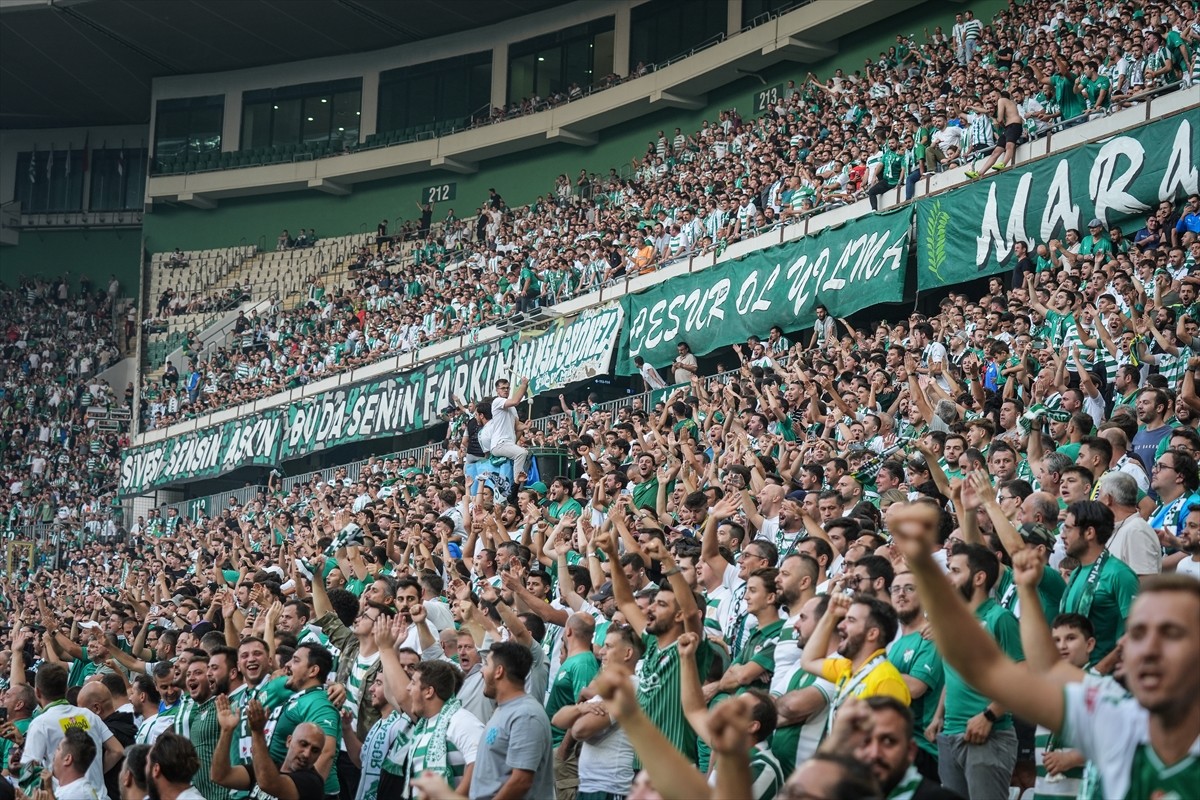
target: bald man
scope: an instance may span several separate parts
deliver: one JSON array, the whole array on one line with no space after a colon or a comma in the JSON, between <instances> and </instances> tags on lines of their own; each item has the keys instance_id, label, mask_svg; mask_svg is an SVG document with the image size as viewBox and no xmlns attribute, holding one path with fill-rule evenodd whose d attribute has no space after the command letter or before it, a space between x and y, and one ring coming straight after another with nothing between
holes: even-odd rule
<instances>
[{"instance_id":1,"label":"bald man","mask_svg":"<svg viewBox=\"0 0 1200 800\"><path fill-rule=\"evenodd\" d=\"M325 744L325 734L316 724L305 722L298 724L286 741L287 750L282 764L278 768L271 759L265 734L267 715L257 699L251 700L245 711L251 735L252 767L230 764L229 755L234 736L240 722L240 714L224 694L216 698L220 735L214 753L210 776L213 782L228 788L249 790L256 785L264 792L280 800L323 800L325 777L318 768L327 774L331 764L330 759L321 760Z\"/></svg>"},{"instance_id":2,"label":"bald man","mask_svg":"<svg viewBox=\"0 0 1200 800\"><path fill-rule=\"evenodd\" d=\"M137 729L132 713L117 711L111 692L100 679L98 675L94 675L81 687L76 704L93 712L104 722L117 740L126 749L135 743ZM110 797L119 797L120 787L121 761L104 773L105 786Z\"/></svg>"}]
</instances>

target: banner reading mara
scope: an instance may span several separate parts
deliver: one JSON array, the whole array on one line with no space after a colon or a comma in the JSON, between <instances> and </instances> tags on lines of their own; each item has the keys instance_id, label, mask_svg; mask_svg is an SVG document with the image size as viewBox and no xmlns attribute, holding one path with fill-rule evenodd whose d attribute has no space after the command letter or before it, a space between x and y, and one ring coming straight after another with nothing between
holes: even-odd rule
<instances>
[{"instance_id":1,"label":"banner reading mara","mask_svg":"<svg viewBox=\"0 0 1200 800\"><path fill-rule=\"evenodd\" d=\"M1179 114L1073 150L1040 160L939 197L917 201L918 288L923 290L964 282L980 276L1009 271L1015 267L1014 244L1017 240L1044 244L1055 238L1065 240L1066 230L1075 229L1086 237L1088 223L1096 217L1108 228L1118 224L1127 235L1143 227L1145 214L1162 200L1176 200L1197 191L1196 153L1200 150L1200 130L1187 114Z\"/></svg>"},{"instance_id":2,"label":"banner reading mara","mask_svg":"<svg viewBox=\"0 0 1200 800\"><path fill-rule=\"evenodd\" d=\"M470 402L493 394L496 379L528 375L532 393L548 391L609 371L624 312L618 304L584 312L570 321L554 320L545 330L513 334L430 363L410 372L331 390L286 406L261 412L125 451L118 493L125 496L176 483L223 474L243 466L273 465L339 445L416 431L432 423L442 409L457 399Z\"/></svg>"},{"instance_id":3,"label":"banner reading mara","mask_svg":"<svg viewBox=\"0 0 1200 800\"><path fill-rule=\"evenodd\" d=\"M871 305L901 301L904 289L904 268L908 252L912 214L908 208L889 213L870 215L801 239L761 250L693 274L679 276L621 301L629 322L622 336L623 347L618 364L620 374L630 375L638 372L633 360L637 355L654 365L668 364L676 357L676 345L685 341L694 353L700 356L756 335L764 338L773 324L795 331L813 323L817 304L824 304L833 316L844 316Z\"/></svg>"}]
</instances>

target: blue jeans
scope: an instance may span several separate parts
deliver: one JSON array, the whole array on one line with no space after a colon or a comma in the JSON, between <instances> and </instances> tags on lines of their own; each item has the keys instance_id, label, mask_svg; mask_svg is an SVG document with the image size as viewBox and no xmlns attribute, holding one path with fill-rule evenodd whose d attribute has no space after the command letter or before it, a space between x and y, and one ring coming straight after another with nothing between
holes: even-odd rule
<instances>
[{"instance_id":1,"label":"blue jeans","mask_svg":"<svg viewBox=\"0 0 1200 800\"><path fill-rule=\"evenodd\" d=\"M914 169L910 171L906 179L905 186L905 200L911 200L914 194L916 185L922 176L921 168L918 164Z\"/></svg>"}]
</instances>

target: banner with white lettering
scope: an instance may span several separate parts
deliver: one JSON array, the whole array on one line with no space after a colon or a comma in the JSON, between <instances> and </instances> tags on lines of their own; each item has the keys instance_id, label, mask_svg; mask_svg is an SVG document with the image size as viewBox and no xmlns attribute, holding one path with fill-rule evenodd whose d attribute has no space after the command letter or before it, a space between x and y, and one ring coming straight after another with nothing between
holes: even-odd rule
<instances>
[{"instance_id":1,"label":"banner with white lettering","mask_svg":"<svg viewBox=\"0 0 1200 800\"><path fill-rule=\"evenodd\" d=\"M1066 232L1073 229L1087 238L1089 222L1097 218L1104 226L1101 236L1107 241L1111 226L1121 226L1126 235L1143 228L1145 216L1163 200L1177 201L1198 190L1197 154L1200 150L1200 131L1194 117L1186 113L1148 124L1000 174L944 196L921 199L917 204L917 228L918 286L921 291L964 282L980 276L1009 271L1016 267L1015 241L1046 245L1053 238L1066 243Z\"/></svg>"},{"instance_id":2,"label":"banner with white lettering","mask_svg":"<svg viewBox=\"0 0 1200 800\"><path fill-rule=\"evenodd\" d=\"M275 465L333 447L417 431L435 422L440 411L454 402L454 397L469 403L494 394L494 383L501 378L529 377L534 395L609 372L623 319L623 309L616 303L570 318L553 319L543 330L515 333L429 363L410 372L331 390L283 407L266 411L125 451L118 493L126 496L185 481L216 476L244 466Z\"/></svg>"},{"instance_id":3,"label":"banner with white lettering","mask_svg":"<svg viewBox=\"0 0 1200 800\"><path fill-rule=\"evenodd\" d=\"M797 331L814 323L816 306L823 303L836 318L872 305L897 302L903 298L905 265L909 247L912 213L910 207L891 212L869 215L785 244L767 248L696 273L675 277L643 292L622 298L627 320L617 370L622 375L636 374L635 356L659 367L674 360L678 343L686 342L694 354L703 355L756 335L764 339L774 324L786 331Z\"/></svg>"}]
</instances>

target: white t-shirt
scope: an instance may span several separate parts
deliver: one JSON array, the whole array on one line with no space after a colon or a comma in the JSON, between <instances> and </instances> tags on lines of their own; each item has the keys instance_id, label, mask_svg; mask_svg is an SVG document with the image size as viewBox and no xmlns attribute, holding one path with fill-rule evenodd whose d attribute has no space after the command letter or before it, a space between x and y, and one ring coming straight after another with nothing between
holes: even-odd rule
<instances>
[{"instance_id":1,"label":"white t-shirt","mask_svg":"<svg viewBox=\"0 0 1200 800\"><path fill-rule=\"evenodd\" d=\"M22 764L37 762L47 769L51 768L55 751L68 729L78 729L88 734L96 746L96 756L89 766L85 780L93 786L104 786L103 763L104 742L114 736L102 720L89 710L64 703L46 708L43 713L32 721L26 734L26 740L21 759Z\"/></svg>"},{"instance_id":2,"label":"white t-shirt","mask_svg":"<svg viewBox=\"0 0 1200 800\"><path fill-rule=\"evenodd\" d=\"M610 727L583 742L578 758L579 792L604 793L622 796L628 793L634 776L634 750L625 733L616 723L615 718L610 715ZM597 696L587 702L593 703L600 702L602 698ZM637 680L634 676L635 689Z\"/></svg>"},{"instance_id":3,"label":"white t-shirt","mask_svg":"<svg viewBox=\"0 0 1200 800\"><path fill-rule=\"evenodd\" d=\"M1200 561L1191 558L1187 558L1177 563L1176 570L1177 574L1189 575L1200 581Z\"/></svg>"},{"instance_id":4,"label":"white t-shirt","mask_svg":"<svg viewBox=\"0 0 1200 800\"><path fill-rule=\"evenodd\" d=\"M498 396L492 403L492 420L488 423L490 447L494 448L498 445L516 442L516 433L515 428L518 415L515 407L505 407L507 400Z\"/></svg>"},{"instance_id":5,"label":"white t-shirt","mask_svg":"<svg viewBox=\"0 0 1200 800\"><path fill-rule=\"evenodd\" d=\"M795 625L799 618L799 613L786 618L783 631L791 638L784 639L782 635L776 643L774 655L775 667L769 689L772 696L781 696L785 692L795 667L799 667L802 650L793 630Z\"/></svg>"},{"instance_id":6,"label":"white t-shirt","mask_svg":"<svg viewBox=\"0 0 1200 800\"><path fill-rule=\"evenodd\" d=\"M1143 769L1155 770L1160 774L1166 770L1154 766L1158 759L1150 743L1149 730L1149 713L1112 678L1088 676L1080 683L1072 683L1064 686L1064 717L1063 740L1065 745L1079 749L1099 772L1105 797L1127 797L1131 788L1137 750L1144 748L1145 757ZM1200 737L1189 746L1189 757L1200 758Z\"/></svg>"}]
</instances>

